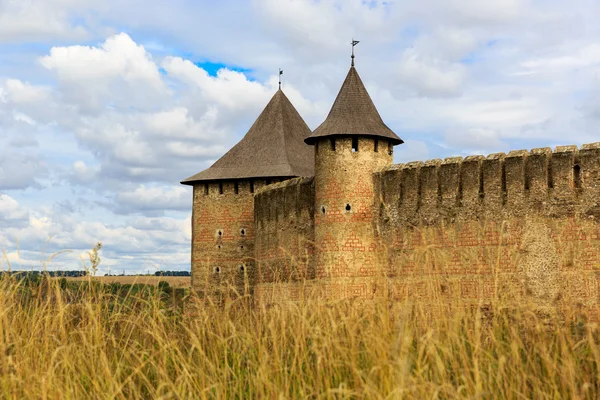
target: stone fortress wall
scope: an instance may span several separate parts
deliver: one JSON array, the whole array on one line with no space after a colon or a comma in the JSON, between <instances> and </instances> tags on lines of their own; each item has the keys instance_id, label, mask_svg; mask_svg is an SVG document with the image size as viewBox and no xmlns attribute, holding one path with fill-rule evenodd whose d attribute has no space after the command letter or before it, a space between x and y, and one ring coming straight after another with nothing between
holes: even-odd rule
<instances>
[{"instance_id":1,"label":"stone fortress wall","mask_svg":"<svg viewBox=\"0 0 600 400\"><path fill-rule=\"evenodd\" d=\"M271 293L273 284L284 282L293 286L300 285L304 282L315 278L313 263L315 246L314 235L314 206L315 190L313 178L296 178L266 187L255 196L256 254L257 265L253 283L253 294L258 303L271 300L261 299ZM290 300L299 300L299 292L295 290L288 290L287 295Z\"/></svg>"},{"instance_id":2,"label":"stone fortress wall","mask_svg":"<svg viewBox=\"0 0 600 400\"><path fill-rule=\"evenodd\" d=\"M355 298L368 299L384 296L397 300L408 299L429 302L451 299L477 303L498 296L526 295L535 301L581 307L596 321L600 316L600 224L600 143L581 146L560 146L553 152L548 148L478 156L460 157L388 166L372 173L369 181L360 173L341 174L344 182L336 183L337 166L327 166L326 179L319 184L318 154L324 146L317 150L317 169L315 179L295 179L266 187L254 197L256 275L248 280L256 301L260 304L322 296L329 299ZM374 143L359 142L357 152L352 151L349 143L335 146L343 157L360 157L360 151ZM373 196L362 206L355 194ZM358 230L352 230L353 221L371 224ZM328 196L335 200L335 205L327 203ZM330 262L319 262L329 256Z\"/></svg>"}]
</instances>

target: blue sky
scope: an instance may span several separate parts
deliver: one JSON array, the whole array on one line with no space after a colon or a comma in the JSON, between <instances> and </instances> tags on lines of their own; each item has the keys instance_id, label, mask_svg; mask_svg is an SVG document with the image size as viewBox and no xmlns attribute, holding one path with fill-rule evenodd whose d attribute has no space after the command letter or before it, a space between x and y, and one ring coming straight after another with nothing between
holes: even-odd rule
<instances>
[{"instance_id":1,"label":"blue sky","mask_svg":"<svg viewBox=\"0 0 600 400\"><path fill-rule=\"evenodd\" d=\"M365 1L349 0L158 1L154 0L32 0L27 2L0 0L0 222L1 268L79 269L93 243L103 242L101 271L136 272L161 269L189 269L191 191L177 182L209 166L240 139L276 90L278 68L284 68L283 89L312 129L325 118L349 67L350 39L361 40L356 49L356 66L384 120L406 143L396 148L396 162L600 141L597 128L600 117L600 4L596 1L486 0ZM48 256L60 250L69 250L46 263Z\"/></svg>"}]
</instances>

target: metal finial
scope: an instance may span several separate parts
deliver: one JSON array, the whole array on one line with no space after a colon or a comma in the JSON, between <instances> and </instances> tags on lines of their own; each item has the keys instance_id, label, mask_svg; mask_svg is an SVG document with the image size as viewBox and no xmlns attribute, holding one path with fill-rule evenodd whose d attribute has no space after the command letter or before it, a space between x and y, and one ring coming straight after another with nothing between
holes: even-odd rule
<instances>
[{"instance_id":1,"label":"metal finial","mask_svg":"<svg viewBox=\"0 0 600 400\"><path fill-rule=\"evenodd\" d=\"M281 76L283 73L283 71L280 67L279 70L279 89L281 89Z\"/></svg>"},{"instance_id":2,"label":"metal finial","mask_svg":"<svg viewBox=\"0 0 600 400\"><path fill-rule=\"evenodd\" d=\"M354 66L354 60L355 56L354 53L354 49L355 45L359 43L359 41L352 39L352 43L351 41L352 47L351 64L351 66Z\"/></svg>"}]
</instances>

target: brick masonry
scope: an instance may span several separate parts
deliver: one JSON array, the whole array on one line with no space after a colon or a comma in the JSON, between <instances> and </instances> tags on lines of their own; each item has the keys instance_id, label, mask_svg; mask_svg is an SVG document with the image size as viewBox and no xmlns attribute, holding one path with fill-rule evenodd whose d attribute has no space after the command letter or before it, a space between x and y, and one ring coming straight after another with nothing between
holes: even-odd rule
<instances>
[{"instance_id":1,"label":"brick masonry","mask_svg":"<svg viewBox=\"0 0 600 400\"><path fill-rule=\"evenodd\" d=\"M211 287L210 277L216 265L222 265L225 275L233 274L239 262L247 262L254 274L246 283L258 304L283 301L299 301L307 297L320 296L326 299L387 297L398 300L431 301L441 299L456 299L476 303L500 296L526 295L536 301L561 305L576 304L586 310L592 318L600 317L600 177L600 144L558 147L554 152L547 148L498 154L393 165L385 144L379 143L379 152L375 154L373 139L359 138L358 151L351 151L351 139L337 139L334 152L328 138L317 145L315 177L294 179L257 189L255 195L249 193L233 195L226 184L223 195L218 195L218 184L211 184L206 196L202 184L195 188L193 244L193 285L196 290ZM243 241L238 235L241 225L248 227L245 252L236 247ZM223 238L218 239L218 229L224 229Z\"/></svg>"}]
</instances>

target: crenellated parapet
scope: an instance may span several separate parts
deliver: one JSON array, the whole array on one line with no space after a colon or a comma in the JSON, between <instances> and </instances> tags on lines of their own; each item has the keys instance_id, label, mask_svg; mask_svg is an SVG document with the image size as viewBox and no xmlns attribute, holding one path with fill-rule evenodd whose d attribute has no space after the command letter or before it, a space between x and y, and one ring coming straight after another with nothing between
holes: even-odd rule
<instances>
[{"instance_id":1,"label":"crenellated parapet","mask_svg":"<svg viewBox=\"0 0 600 400\"><path fill-rule=\"evenodd\" d=\"M510 217L521 217L532 212L542 216L557 217L569 215L600 216L597 204L600 191L600 143L585 144L579 149L575 146L559 146L553 151L549 148L540 148L529 151L519 150L482 156L456 157L395 165L383 171L375 173L380 199L382 203L385 217L395 219L396 223L412 225L428 225L473 219L479 217L498 220Z\"/></svg>"}]
</instances>

